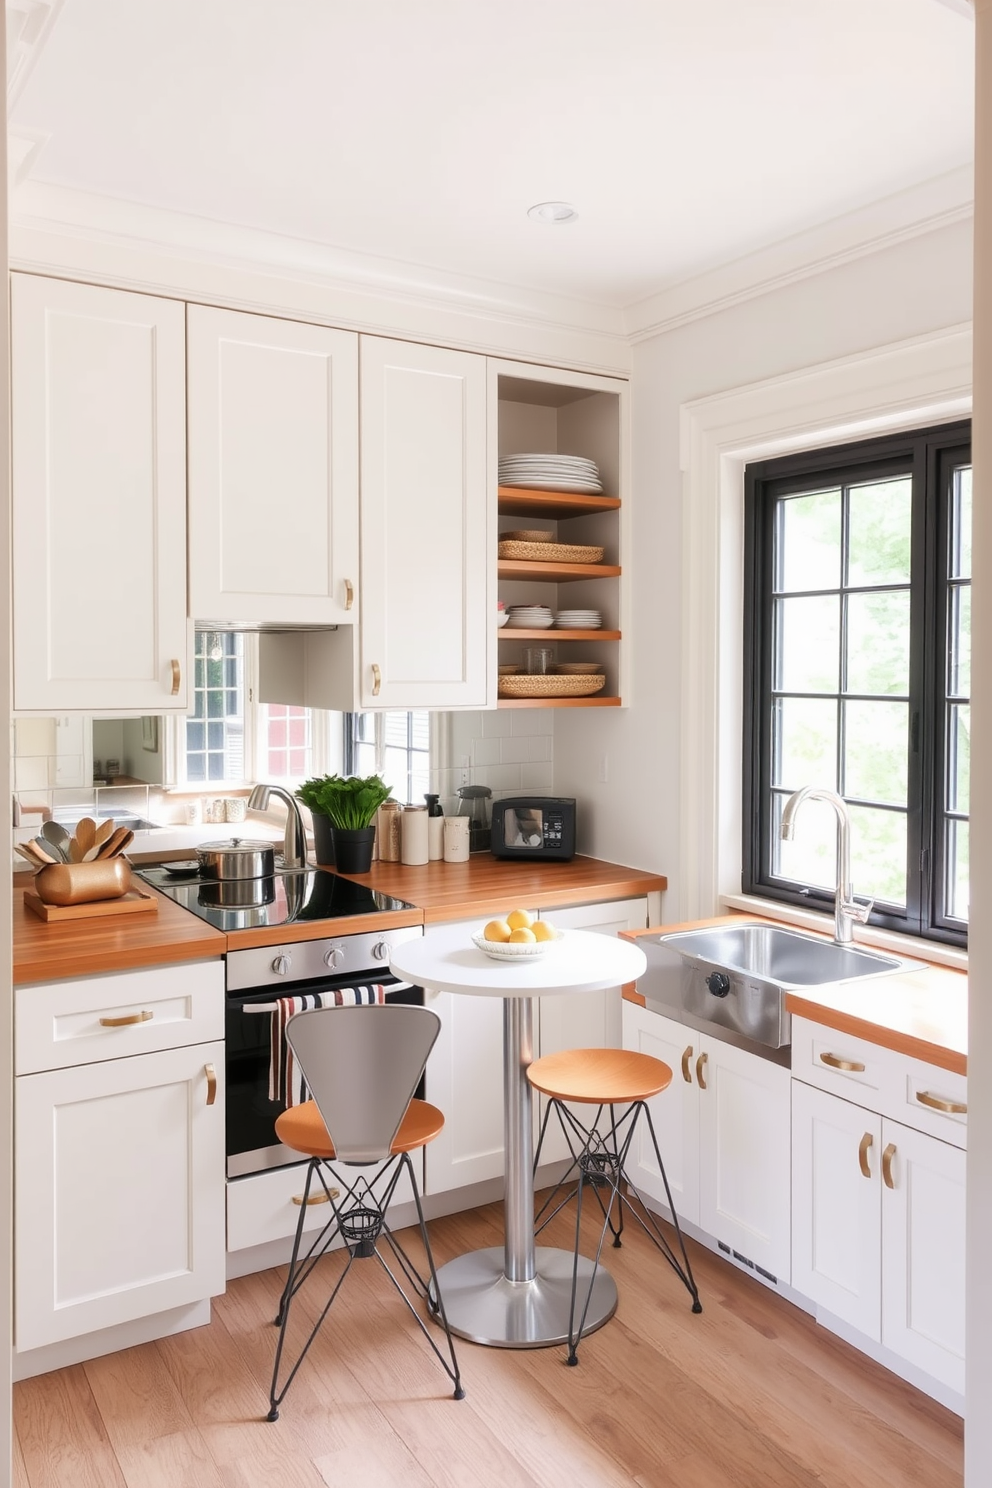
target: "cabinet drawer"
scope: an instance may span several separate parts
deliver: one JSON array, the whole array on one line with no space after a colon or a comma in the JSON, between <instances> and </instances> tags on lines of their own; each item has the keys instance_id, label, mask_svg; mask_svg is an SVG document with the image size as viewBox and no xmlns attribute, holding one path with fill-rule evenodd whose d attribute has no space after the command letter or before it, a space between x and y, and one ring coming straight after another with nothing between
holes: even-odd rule
<instances>
[{"instance_id":1,"label":"cabinet drawer","mask_svg":"<svg viewBox=\"0 0 992 1488\"><path fill-rule=\"evenodd\" d=\"M896 1056L900 1060L887 1087L883 1114L905 1125L961 1148L967 1145L967 1077L923 1062Z\"/></svg>"},{"instance_id":2,"label":"cabinet drawer","mask_svg":"<svg viewBox=\"0 0 992 1488\"><path fill-rule=\"evenodd\" d=\"M889 1052L858 1038L801 1018L792 1017L792 1075L805 1082L876 1111L882 1111L883 1090L889 1076Z\"/></svg>"},{"instance_id":3,"label":"cabinet drawer","mask_svg":"<svg viewBox=\"0 0 992 1488\"><path fill-rule=\"evenodd\" d=\"M306 1183L307 1166L305 1161L247 1177L229 1180L227 1184L227 1250L236 1251L292 1236L295 1232ZM320 1230L331 1218L331 1208L316 1177L311 1185L310 1196L321 1201L308 1204L304 1227L305 1232ZM404 1174L399 1183L390 1209L414 1198L408 1180ZM372 1168L347 1170L347 1182L354 1185L359 1174L364 1171L371 1176ZM338 1182L335 1197L342 1201L347 1197L344 1182ZM412 1159L419 1178L418 1157L413 1153Z\"/></svg>"},{"instance_id":4,"label":"cabinet drawer","mask_svg":"<svg viewBox=\"0 0 992 1488\"><path fill-rule=\"evenodd\" d=\"M224 963L218 960L114 973L15 988L15 1073L21 1075L190 1045L224 1038Z\"/></svg>"}]
</instances>

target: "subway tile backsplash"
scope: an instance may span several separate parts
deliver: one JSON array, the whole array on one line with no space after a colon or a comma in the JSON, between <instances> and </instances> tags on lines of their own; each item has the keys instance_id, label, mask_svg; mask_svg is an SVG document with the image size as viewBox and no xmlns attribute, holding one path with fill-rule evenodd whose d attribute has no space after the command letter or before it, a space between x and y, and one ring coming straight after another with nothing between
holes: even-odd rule
<instances>
[{"instance_id":1,"label":"subway tile backsplash","mask_svg":"<svg viewBox=\"0 0 992 1488\"><path fill-rule=\"evenodd\" d=\"M446 748L442 749L440 765L436 772L436 786L446 811L452 811L457 803L457 788L463 783L488 785L496 798L522 793L551 794L553 790L553 715L542 709L451 713L446 716Z\"/></svg>"}]
</instances>

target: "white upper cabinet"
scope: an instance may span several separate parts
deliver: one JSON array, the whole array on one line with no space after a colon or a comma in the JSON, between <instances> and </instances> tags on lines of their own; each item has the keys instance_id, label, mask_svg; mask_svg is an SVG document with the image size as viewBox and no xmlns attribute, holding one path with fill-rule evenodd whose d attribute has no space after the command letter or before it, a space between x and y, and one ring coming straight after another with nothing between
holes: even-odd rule
<instances>
[{"instance_id":1,"label":"white upper cabinet","mask_svg":"<svg viewBox=\"0 0 992 1488\"><path fill-rule=\"evenodd\" d=\"M141 713L187 708L185 356L184 305L165 299L15 273L12 277L12 395L14 707L16 711L55 714L66 711Z\"/></svg>"},{"instance_id":2,"label":"white upper cabinet","mask_svg":"<svg viewBox=\"0 0 992 1488\"><path fill-rule=\"evenodd\" d=\"M353 623L358 613L358 337L354 333L192 304L188 307L189 547L190 612L195 620L218 624L244 622L287 626Z\"/></svg>"},{"instance_id":3,"label":"white upper cabinet","mask_svg":"<svg viewBox=\"0 0 992 1488\"><path fill-rule=\"evenodd\" d=\"M483 356L365 336L361 337L362 589L361 608L359 704L372 708L477 707L486 705L488 619L496 600L490 601L489 523L486 479L487 377Z\"/></svg>"}]
</instances>

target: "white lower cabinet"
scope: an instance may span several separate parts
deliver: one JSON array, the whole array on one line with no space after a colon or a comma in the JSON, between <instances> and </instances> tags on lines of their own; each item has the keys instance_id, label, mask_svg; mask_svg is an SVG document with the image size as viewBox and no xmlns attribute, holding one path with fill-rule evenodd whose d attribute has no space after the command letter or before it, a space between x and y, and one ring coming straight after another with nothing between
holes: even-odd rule
<instances>
[{"instance_id":1,"label":"white lower cabinet","mask_svg":"<svg viewBox=\"0 0 992 1488\"><path fill-rule=\"evenodd\" d=\"M425 1148L425 1191L432 1195L501 1176L504 1171L503 1066L503 1002L502 998L427 992L426 1005L441 1016L441 1028L426 1068L426 1099L446 1115L443 1131Z\"/></svg>"},{"instance_id":2,"label":"white lower cabinet","mask_svg":"<svg viewBox=\"0 0 992 1488\"><path fill-rule=\"evenodd\" d=\"M197 1302L225 1290L223 966L220 960L15 988L15 1344L19 1353Z\"/></svg>"},{"instance_id":3,"label":"white lower cabinet","mask_svg":"<svg viewBox=\"0 0 992 1488\"><path fill-rule=\"evenodd\" d=\"M880 1115L833 1094L795 1081L793 1088L793 1286L827 1312L959 1393L964 1391L965 1152L961 1148Z\"/></svg>"},{"instance_id":4,"label":"white lower cabinet","mask_svg":"<svg viewBox=\"0 0 992 1488\"><path fill-rule=\"evenodd\" d=\"M722 1247L772 1281L790 1282L790 1070L629 1002L623 1002L623 1046L658 1057L674 1070L671 1086L648 1103L677 1214L713 1237ZM647 1195L667 1208L667 1199L646 1124L639 1131L629 1177Z\"/></svg>"}]
</instances>

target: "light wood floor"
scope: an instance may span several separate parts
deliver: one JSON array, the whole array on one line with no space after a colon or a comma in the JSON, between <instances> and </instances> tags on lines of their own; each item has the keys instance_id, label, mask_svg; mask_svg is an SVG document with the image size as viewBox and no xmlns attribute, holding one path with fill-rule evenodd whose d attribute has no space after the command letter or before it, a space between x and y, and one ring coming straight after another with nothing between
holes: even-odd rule
<instances>
[{"instance_id":1,"label":"light wood floor","mask_svg":"<svg viewBox=\"0 0 992 1488\"><path fill-rule=\"evenodd\" d=\"M578 1368L566 1368L563 1349L510 1351L457 1344L467 1399L452 1401L449 1384L375 1263L355 1267L274 1425L264 1420L275 1333L271 1323L283 1270L238 1279L215 1304L211 1325L15 1386L15 1488L375 1488L766 1488L958 1488L962 1480L962 1430L960 1420L825 1332L804 1314L698 1246L690 1250L705 1311L693 1317L687 1294L649 1243L630 1226L622 1250L607 1253L621 1296L616 1318L582 1343ZM431 1231L439 1262L469 1249L502 1242L498 1206L434 1222Z\"/></svg>"}]
</instances>

